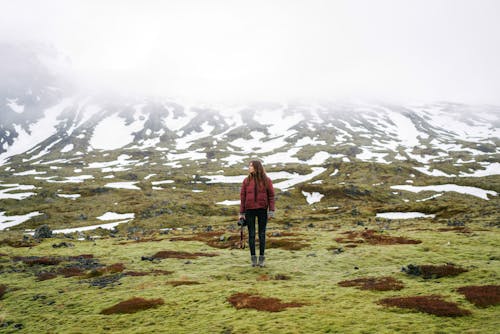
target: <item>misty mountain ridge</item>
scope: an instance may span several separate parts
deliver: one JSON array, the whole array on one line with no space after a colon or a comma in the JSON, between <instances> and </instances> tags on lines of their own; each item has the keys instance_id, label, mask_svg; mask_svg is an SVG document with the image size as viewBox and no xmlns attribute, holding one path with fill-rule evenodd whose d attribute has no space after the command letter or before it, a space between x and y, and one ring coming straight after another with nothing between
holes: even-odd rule
<instances>
[{"instance_id":1,"label":"misty mountain ridge","mask_svg":"<svg viewBox=\"0 0 500 334\"><path fill-rule=\"evenodd\" d=\"M266 163L302 163L320 165L329 159L358 160L385 163L396 161L414 161L418 166L450 160L458 164L479 158L495 163L498 158L500 138L500 107L478 107L444 102L419 106L357 103L279 103L253 104L227 108L180 104L172 101L148 100L137 102L116 102L93 97L61 98L50 106L34 103L39 96L26 102L26 97L4 97L0 122L0 159L5 160L23 152L23 162L38 163L52 159L77 157L91 152L114 150L157 150L165 153L165 162L179 161L216 162L227 166L246 161L250 157L258 157Z\"/></svg>"},{"instance_id":2,"label":"misty mountain ridge","mask_svg":"<svg viewBox=\"0 0 500 334\"><path fill-rule=\"evenodd\" d=\"M280 205L283 215L276 222L303 221L306 216L309 220L354 219L395 210L423 217L448 218L466 214L470 217L493 219L497 216L500 166L500 106L477 106L447 102L408 105L359 100L266 102L233 104L208 104L170 98L77 93L59 77L47 69L34 53L17 51L18 60L26 65L9 74L16 83L2 88L0 99L0 229L19 229L34 228L46 222L57 228L89 228L109 216L155 227L183 226L186 221L203 223L207 216L219 221L236 215L238 187L246 173L245 169L250 159L261 159L274 182L278 197L285 197Z\"/></svg>"}]
</instances>

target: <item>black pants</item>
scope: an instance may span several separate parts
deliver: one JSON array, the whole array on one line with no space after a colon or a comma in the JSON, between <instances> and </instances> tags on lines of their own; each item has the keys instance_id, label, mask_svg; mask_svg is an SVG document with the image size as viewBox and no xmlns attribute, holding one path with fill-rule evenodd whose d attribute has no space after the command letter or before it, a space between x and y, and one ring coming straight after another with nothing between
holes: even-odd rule
<instances>
[{"instance_id":1,"label":"black pants","mask_svg":"<svg viewBox=\"0 0 500 334\"><path fill-rule=\"evenodd\" d=\"M256 217L258 220L258 226L259 248L259 254L263 257L265 250L265 245L267 218L267 209L250 209L245 212L245 217L248 225L249 242L249 246L251 255L256 255L255 244L255 238L256 234L255 223Z\"/></svg>"}]
</instances>

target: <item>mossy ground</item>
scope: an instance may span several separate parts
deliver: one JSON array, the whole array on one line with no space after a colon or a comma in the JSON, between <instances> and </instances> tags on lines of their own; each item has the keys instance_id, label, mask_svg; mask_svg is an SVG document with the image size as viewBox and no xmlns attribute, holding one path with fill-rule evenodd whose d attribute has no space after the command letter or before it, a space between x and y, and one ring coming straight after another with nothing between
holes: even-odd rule
<instances>
[{"instance_id":1,"label":"mossy ground","mask_svg":"<svg viewBox=\"0 0 500 334\"><path fill-rule=\"evenodd\" d=\"M85 169L89 163L114 160L119 155L87 154L79 164L61 163L56 171L45 165L37 165L37 171L45 171L44 177L75 176L74 168L84 168L80 174L93 175L93 179L78 184L52 183L29 176L13 176L11 172L0 171L3 183L36 185L35 195L22 200L0 199L0 210L8 215L20 215L35 211L45 213L22 224L0 232L0 285L3 296L0 300L0 332L19 332L14 325L21 324L25 333L255 333L260 332L271 333L494 333L498 328L498 305L478 307L457 290L469 286L493 286L499 282L500 266L499 198L490 196L488 201L472 196L448 192L436 199L420 202L416 201L432 196L434 192L413 193L393 190L390 185L406 184L409 179L416 186L452 183L500 192L500 179L496 176L477 178L430 177L416 171L411 162L396 162L389 165L363 162L346 163L333 159L325 165L326 172L287 191L277 191L277 215L269 224L266 268L251 268L248 249L233 248L239 236L235 225L239 207L217 205L221 200L238 200L239 184L208 184L201 176L221 170L220 163L182 161L183 168L166 168L163 157L153 150L148 166L135 166L132 170L106 173L99 169ZM132 222L120 225L114 231L96 230L83 234L102 238L79 241L62 236L37 242L22 241L23 230L46 224L55 229L101 224L96 218L109 211L136 214ZM435 296L470 311L471 315L460 317L440 317L412 310L384 307L379 302L387 297ZM238 293L280 300L283 304L296 303L301 305L273 313L252 309L237 309L227 300ZM42 256L64 258L91 253L97 267L82 274L67 261L53 266L27 265L13 257ZM400 270L405 266L445 265L449 263L468 270L453 277L429 278L410 276ZM376 291L340 286L339 282L368 278L394 278L404 286L401 290ZM142 298L148 301L163 300L152 308L129 314L102 315L102 311L134 298ZM375 213L388 211L416 211L436 215L436 219L388 220L375 218ZM268 172L311 173L310 166L298 164L268 166ZM107 182L135 181L141 190L106 189ZM449 173L468 172L468 166L457 167L447 163L433 166ZM309 205L301 191L325 194L320 202ZM20 156L14 158L16 173L34 168L23 164ZM244 172L241 167L224 167L223 175L240 175ZM178 252L176 256L156 260L153 255L163 251ZM151 181L174 180L172 184L161 184L162 190L153 190ZM82 194L77 200L62 198L56 194ZM390 244L394 240L415 240L421 243ZM140 159L144 153L130 150L131 159ZM62 242L71 243L73 247L52 248ZM182 228L162 235L162 228ZM187 254L217 254L191 258ZM80 274L72 277L64 277L67 272Z\"/></svg>"},{"instance_id":2,"label":"mossy ground","mask_svg":"<svg viewBox=\"0 0 500 334\"><path fill-rule=\"evenodd\" d=\"M494 333L498 328L498 305L480 308L468 301L457 289L464 286L497 285L500 273L498 246L500 239L499 229L477 222L467 224L472 233L437 230L444 226L427 219L405 221L380 233L390 236L402 236L420 240L421 244L379 245L359 243L357 248L344 248L344 252L336 253L327 248L342 248L343 244L334 241L348 231L379 230L379 225L374 221L363 226L347 221L316 221L313 228L297 224L286 230L310 245L299 250L272 248L267 251L267 265L263 268L251 268L248 249L212 248L202 241L174 239L193 236L192 230L174 231L167 235L156 233L152 241L136 242L123 236L107 237L93 241L63 240L73 243L74 247L52 248L63 239L46 239L32 248L14 248L6 245L0 246L1 282L7 289L0 303L0 322L12 324L0 330L7 333L18 331L13 324L21 323L24 332L37 333L143 333L147 332L178 333L206 332L213 333L329 333L388 333L399 332L422 333ZM89 285L89 277L58 277L38 282L35 272L57 266L29 266L11 259L16 256L73 256L91 253L103 265L123 264L124 271L149 272L162 269L167 275L122 276L114 283L101 288ZM440 317L412 310L385 307L378 302L384 298L439 295L447 302L454 302L462 309L469 310L471 315L460 317ZM266 298L277 298L284 303L298 303L302 305L277 312L269 312L246 308L237 309L228 302L228 298L238 293L256 295ZM456 276L428 279L408 275L400 269L410 264L423 265L441 265L451 263L469 270ZM392 277L402 282L405 287L398 291L376 291L340 286L339 282L367 277ZM102 311L135 297L150 300L163 299L163 305L130 314L102 315ZM143 262L141 256L150 256L165 250L194 253L217 253L217 256L188 259L170 258ZM285 232L281 224L271 221L268 233ZM212 227L227 234L225 221ZM200 284L169 284L182 281ZM289 279L273 279L285 274Z\"/></svg>"}]
</instances>

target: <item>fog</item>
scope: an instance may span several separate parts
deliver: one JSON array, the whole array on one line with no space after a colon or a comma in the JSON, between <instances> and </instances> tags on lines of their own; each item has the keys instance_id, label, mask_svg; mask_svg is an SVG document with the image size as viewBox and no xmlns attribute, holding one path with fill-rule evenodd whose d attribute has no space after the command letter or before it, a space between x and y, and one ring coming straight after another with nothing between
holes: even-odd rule
<instances>
[{"instance_id":1,"label":"fog","mask_svg":"<svg viewBox=\"0 0 500 334\"><path fill-rule=\"evenodd\" d=\"M0 41L11 43L44 43L61 52L58 61L51 63L52 69L73 78L81 89L97 91L113 91L129 94L163 95L215 101L244 99L257 100L269 99L363 97L411 101L447 100L456 102L500 104L500 64L500 19L500 1L492 0L397 0L293 1L209 1L205 0L157 1L107 0L40 1L0 0Z\"/></svg>"}]
</instances>

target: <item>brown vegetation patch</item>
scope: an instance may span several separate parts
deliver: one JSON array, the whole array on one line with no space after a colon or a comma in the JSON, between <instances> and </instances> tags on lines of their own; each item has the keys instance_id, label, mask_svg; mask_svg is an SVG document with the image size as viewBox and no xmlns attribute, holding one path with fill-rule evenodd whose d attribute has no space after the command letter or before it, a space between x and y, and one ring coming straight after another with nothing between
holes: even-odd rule
<instances>
[{"instance_id":1,"label":"brown vegetation patch","mask_svg":"<svg viewBox=\"0 0 500 334\"><path fill-rule=\"evenodd\" d=\"M43 257L33 256L25 257L17 256L12 258L15 261L21 261L27 265L29 266L38 265L55 265L59 264L62 260L61 258L51 257Z\"/></svg>"},{"instance_id":2,"label":"brown vegetation patch","mask_svg":"<svg viewBox=\"0 0 500 334\"><path fill-rule=\"evenodd\" d=\"M159 270L152 270L148 272L134 271L130 271L124 272L125 275L130 276L142 276L153 275L157 276L160 275L169 275L173 273L173 271Z\"/></svg>"},{"instance_id":3,"label":"brown vegetation patch","mask_svg":"<svg viewBox=\"0 0 500 334\"><path fill-rule=\"evenodd\" d=\"M400 281L392 277L386 277L372 278L362 278L351 280L345 280L338 283L341 287L356 287L363 290L390 291L388 290L400 290L404 288L404 284Z\"/></svg>"},{"instance_id":4,"label":"brown vegetation patch","mask_svg":"<svg viewBox=\"0 0 500 334\"><path fill-rule=\"evenodd\" d=\"M173 286L176 287L182 285L197 285L202 283L195 281L181 280L179 281L168 281L165 283Z\"/></svg>"},{"instance_id":5,"label":"brown vegetation patch","mask_svg":"<svg viewBox=\"0 0 500 334\"><path fill-rule=\"evenodd\" d=\"M212 253L204 253L200 252L192 253L180 251L160 251L153 255L153 258L158 259L176 258L179 259L195 259L202 256L207 257L211 257L218 256L218 254Z\"/></svg>"},{"instance_id":6,"label":"brown vegetation patch","mask_svg":"<svg viewBox=\"0 0 500 334\"><path fill-rule=\"evenodd\" d=\"M115 314L126 314L135 313L144 310L157 307L163 305L164 303L163 299L159 298L160 299L152 299L148 300L144 298L134 297L130 299L119 303L109 308L103 310L99 313L106 315Z\"/></svg>"},{"instance_id":7,"label":"brown vegetation patch","mask_svg":"<svg viewBox=\"0 0 500 334\"><path fill-rule=\"evenodd\" d=\"M440 265L423 265L417 266L410 264L407 268L403 268L403 271L410 275L421 276L425 279L437 278L446 277L451 277L456 276L464 272L467 272L468 270L460 267L456 267L456 266L452 264Z\"/></svg>"},{"instance_id":8,"label":"brown vegetation patch","mask_svg":"<svg viewBox=\"0 0 500 334\"><path fill-rule=\"evenodd\" d=\"M131 241L119 242L118 245L126 245L138 243L153 242L157 242L165 240L166 239L148 238L141 238Z\"/></svg>"},{"instance_id":9,"label":"brown vegetation patch","mask_svg":"<svg viewBox=\"0 0 500 334\"><path fill-rule=\"evenodd\" d=\"M117 263L105 267L93 269L87 276L88 277L97 277L110 274L122 273L125 268L125 267L123 263Z\"/></svg>"},{"instance_id":10,"label":"brown vegetation patch","mask_svg":"<svg viewBox=\"0 0 500 334\"><path fill-rule=\"evenodd\" d=\"M471 314L470 310L460 309L456 303L444 301L441 296L432 295L428 296L399 297L381 299L378 303L389 307L396 307L416 310L438 316L457 317Z\"/></svg>"},{"instance_id":11,"label":"brown vegetation patch","mask_svg":"<svg viewBox=\"0 0 500 334\"><path fill-rule=\"evenodd\" d=\"M107 273L115 273L124 272L122 271L126 268L125 267L123 263L117 263L110 265L104 268L104 269L106 272Z\"/></svg>"},{"instance_id":12,"label":"brown vegetation patch","mask_svg":"<svg viewBox=\"0 0 500 334\"><path fill-rule=\"evenodd\" d=\"M31 247L38 245L38 244L39 243L32 239L26 240L18 240L6 239L2 239L4 240L0 240L0 246L9 246L14 248Z\"/></svg>"},{"instance_id":13,"label":"brown vegetation patch","mask_svg":"<svg viewBox=\"0 0 500 334\"><path fill-rule=\"evenodd\" d=\"M209 232L196 233L196 234L190 236L178 237L171 238L170 241L195 241L208 242L206 241L216 238L220 238L223 234L224 236L224 231L211 231Z\"/></svg>"},{"instance_id":14,"label":"brown vegetation patch","mask_svg":"<svg viewBox=\"0 0 500 334\"><path fill-rule=\"evenodd\" d=\"M283 303L280 299L276 298L270 298L262 297L257 295L253 295L245 293L236 293L231 296L227 299L236 309L249 308L255 309L260 311L277 312L285 310L287 308L296 307L300 307L304 305L303 303L293 302L287 303Z\"/></svg>"},{"instance_id":15,"label":"brown vegetation patch","mask_svg":"<svg viewBox=\"0 0 500 334\"><path fill-rule=\"evenodd\" d=\"M206 241L206 244L212 247L222 249L236 249L240 248L240 234L232 234L228 236L222 236L218 238L213 238L209 240ZM247 240L247 237L245 233L245 240Z\"/></svg>"},{"instance_id":16,"label":"brown vegetation patch","mask_svg":"<svg viewBox=\"0 0 500 334\"><path fill-rule=\"evenodd\" d=\"M36 276L38 281L42 281L52 279L57 277L58 276L57 273L51 272L38 272L40 273L36 273Z\"/></svg>"},{"instance_id":17,"label":"brown vegetation patch","mask_svg":"<svg viewBox=\"0 0 500 334\"><path fill-rule=\"evenodd\" d=\"M124 275L128 276L137 277L143 276L147 276L151 274L150 272L131 271L126 271L128 272L124 272Z\"/></svg>"},{"instance_id":18,"label":"brown vegetation patch","mask_svg":"<svg viewBox=\"0 0 500 334\"><path fill-rule=\"evenodd\" d=\"M500 304L500 285L487 285L485 286L469 286L458 288L457 291L465 296L468 301L472 303L478 307L485 307Z\"/></svg>"},{"instance_id":19,"label":"brown vegetation patch","mask_svg":"<svg viewBox=\"0 0 500 334\"><path fill-rule=\"evenodd\" d=\"M8 254L0 253L0 257L8 256Z\"/></svg>"},{"instance_id":20,"label":"brown vegetation patch","mask_svg":"<svg viewBox=\"0 0 500 334\"><path fill-rule=\"evenodd\" d=\"M60 268L57 270L57 273L64 276L65 278L78 276L82 276L86 273L85 272L81 267L77 266L70 266L66 267Z\"/></svg>"},{"instance_id":21,"label":"brown vegetation patch","mask_svg":"<svg viewBox=\"0 0 500 334\"><path fill-rule=\"evenodd\" d=\"M336 238L335 241L342 243L362 243L366 242L372 245L383 245L406 244L418 244L422 242L420 240L416 240L410 239L403 237L396 237L392 236L384 235L373 230L358 231L352 231L342 232L347 236L343 238Z\"/></svg>"},{"instance_id":22,"label":"brown vegetation patch","mask_svg":"<svg viewBox=\"0 0 500 334\"><path fill-rule=\"evenodd\" d=\"M472 229L471 231L469 228L461 226L456 226L458 227L440 228L439 227L438 231L443 232L453 231L459 233L466 233L464 234L472 233Z\"/></svg>"},{"instance_id":23,"label":"brown vegetation patch","mask_svg":"<svg viewBox=\"0 0 500 334\"><path fill-rule=\"evenodd\" d=\"M286 275L282 274L277 274L273 277L270 277L270 276L266 274L262 274L257 277L257 281L261 281L278 280L290 280L290 277Z\"/></svg>"},{"instance_id":24,"label":"brown vegetation patch","mask_svg":"<svg viewBox=\"0 0 500 334\"><path fill-rule=\"evenodd\" d=\"M349 248L355 248L359 245L355 244L347 244L345 245L344 246L344 247Z\"/></svg>"},{"instance_id":25,"label":"brown vegetation patch","mask_svg":"<svg viewBox=\"0 0 500 334\"><path fill-rule=\"evenodd\" d=\"M0 300L3 297L7 290L7 286L3 284L0 284Z\"/></svg>"},{"instance_id":26,"label":"brown vegetation patch","mask_svg":"<svg viewBox=\"0 0 500 334\"><path fill-rule=\"evenodd\" d=\"M295 232L268 232L267 235L267 237L290 237L301 236L301 235Z\"/></svg>"},{"instance_id":27,"label":"brown vegetation patch","mask_svg":"<svg viewBox=\"0 0 500 334\"><path fill-rule=\"evenodd\" d=\"M77 260L76 261L84 259L90 259L94 258L94 255L92 254L80 254L82 255L72 256L68 257L69 260L73 261Z\"/></svg>"},{"instance_id":28,"label":"brown vegetation patch","mask_svg":"<svg viewBox=\"0 0 500 334\"><path fill-rule=\"evenodd\" d=\"M236 249L240 248L240 234L235 234L225 235L224 231L212 231L199 233L194 235L185 237L176 237L169 240L174 241L201 241L212 247L222 249ZM288 250L299 250L310 245L303 243L299 240L288 238L281 238L288 236L295 236L297 233L289 232L280 232L279 235L274 236L271 234L266 240L266 248L280 248ZM246 243L248 240L248 231L245 230L245 234L244 239ZM258 242L258 237L256 241Z\"/></svg>"},{"instance_id":29,"label":"brown vegetation patch","mask_svg":"<svg viewBox=\"0 0 500 334\"><path fill-rule=\"evenodd\" d=\"M275 280L290 280L291 278L289 276L282 274L276 274L274 277Z\"/></svg>"}]
</instances>

